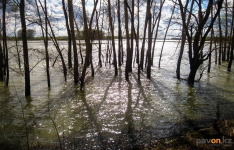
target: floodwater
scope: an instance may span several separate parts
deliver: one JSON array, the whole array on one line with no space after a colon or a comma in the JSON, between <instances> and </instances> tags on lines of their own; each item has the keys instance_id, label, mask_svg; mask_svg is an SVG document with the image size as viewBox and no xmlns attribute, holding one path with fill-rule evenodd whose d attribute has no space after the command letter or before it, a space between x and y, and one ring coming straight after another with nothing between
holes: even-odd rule
<instances>
[{"instance_id":1,"label":"floodwater","mask_svg":"<svg viewBox=\"0 0 234 150\"><path fill-rule=\"evenodd\" d=\"M4 149L27 149L27 144L33 149L57 149L61 147L64 149L130 149L136 147L145 147L150 145L161 138L165 138L182 134L182 131L189 131L196 127L201 127L211 123L217 119L224 119L233 118L234 110L234 77L233 72L226 72L227 64L225 63L219 66L212 63L212 69L210 74L204 73L201 81L190 87L184 80L178 81L175 77L176 64L178 55L177 44L176 40L165 43L160 70L158 67L158 60L162 42L157 42L151 80L147 79L145 73L141 73L141 80L137 81L137 68L133 68L129 81L124 80L124 65L118 69L119 75L115 77L113 65L103 63L103 67L99 69L97 59L94 63L95 71L95 78L90 77L90 71L88 70L87 80L84 90L80 91L78 86L74 86L72 72L69 72L67 82L64 81L60 60L59 57L54 67L50 67L51 81L51 89L47 87L44 57L43 43L39 41L29 42L30 54L31 80L31 97L24 98L24 76L17 67L17 60L14 56L15 50L11 49L10 64L10 86L5 88L4 83L0 82L0 146ZM181 68L181 72L183 79L187 77L189 70L187 53L185 50ZM49 49L51 58L51 66L57 54L51 42ZM62 49L67 47L65 41L59 43ZM103 57L105 53L106 44L103 44ZM94 59L97 54L94 49ZM201 66L206 68L206 62ZM62 53L66 53L65 49Z\"/></svg>"}]
</instances>

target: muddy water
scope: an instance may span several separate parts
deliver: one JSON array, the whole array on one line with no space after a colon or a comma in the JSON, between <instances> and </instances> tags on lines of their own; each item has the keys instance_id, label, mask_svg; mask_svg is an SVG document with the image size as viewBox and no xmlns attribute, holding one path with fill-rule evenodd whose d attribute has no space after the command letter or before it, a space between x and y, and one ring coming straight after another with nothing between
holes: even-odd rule
<instances>
[{"instance_id":1,"label":"muddy water","mask_svg":"<svg viewBox=\"0 0 234 150\"><path fill-rule=\"evenodd\" d=\"M12 69L10 71L10 84L8 88L0 81L0 143L2 147L26 149L27 142L33 148L40 148L57 149L60 145L66 149L129 149L135 147L147 146L161 138L168 137L180 134L183 130L192 130L193 127L199 127L210 123L219 118L233 118L234 94L234 88L233 84L234 80L233 72L227 73L226 69L227 63L220 66L212 64L212 69L210 74L204 73L201 81L193 86L189 86L185 81L178 81L175 77L176 64L178 52L176 50L177 42L166 42L164 50L160 70L158 66L159 53L162 42L158 42L155 55L154 65L152 68L152 79L147 79L145 73L141 74L141 81L137 80L136 68L134 68L129 81L124 80L124 66L118 69L119 75L115 77L113 72L114 68L108 64L101 68L96 67L94 79L88 74L86 86L83 91L79 91L79 86L74 86L72 78L72 73L69 73L67 82L65 83L59 60L55 63L55 67L51 67L51 89L47 88L45 65L43 58L43 44L39 42L30 42L29 47L35 49L40 49L39 51L31 50L30 55L30 60L31 68L36 65L31 72L31 89L32 97L24 98L24 76L14 71L21 72L17 67L17 60L11 55L10 64ZM185 78L189 70L186 51L181 69L182 77ZM50 46L50 55L54 57L57 55L51 43ZM67 47L66 42L61 42L61 47ZM94 62L94 66L97 66L97 62ZM202 67L206 67L205 63Z\"/></svg>"}]
</instances>

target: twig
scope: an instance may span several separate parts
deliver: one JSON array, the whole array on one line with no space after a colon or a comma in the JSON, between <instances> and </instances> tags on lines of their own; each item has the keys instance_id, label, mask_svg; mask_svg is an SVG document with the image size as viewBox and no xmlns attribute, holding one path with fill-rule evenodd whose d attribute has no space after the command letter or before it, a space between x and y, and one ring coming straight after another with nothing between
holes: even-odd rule
<instances>
[{"instance_id":1,"label":"twig","mask_svg":"<svg viewBox=\"0 0 234 150\"><path fill-rule=\"evenodd\" d=\"M49 102L48 103L48 108L49 116L53 124L54 128L56 132L57 137L59 141L60 147L61 150L63 149L62 146L62 145L59 135L57 126L53 118L52 118L50 113Z\"/></svg>"}]
</instances>

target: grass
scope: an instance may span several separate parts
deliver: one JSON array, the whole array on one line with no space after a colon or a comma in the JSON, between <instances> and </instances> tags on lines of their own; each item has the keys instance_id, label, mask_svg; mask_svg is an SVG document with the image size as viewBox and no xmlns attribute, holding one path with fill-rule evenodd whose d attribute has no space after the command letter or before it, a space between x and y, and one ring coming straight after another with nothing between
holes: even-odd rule
<instances>
[{"instance_id":1,"label":"grass","mask_svg":"<svg viewBox=\"0 0 234 150\"><path fill-rule=\"evenodd\" d=\"M152 144L148 149L157 150L182 150L180 149L187 150L195 149L204 150L226 150L233 149L234 147L234 120L221 120L211 124L205 128L195 130L189 133L184 133L182 136L178 137L171 138L170 140L164 139L162 139L157 142ZM200 139L206 139L210 140L215 139L220 139L221 143L220 144L204 143L197 143L199 138ZM231 144L226 144L222 143L223 139L231 139Z\"/></svg>"}]
</instances>

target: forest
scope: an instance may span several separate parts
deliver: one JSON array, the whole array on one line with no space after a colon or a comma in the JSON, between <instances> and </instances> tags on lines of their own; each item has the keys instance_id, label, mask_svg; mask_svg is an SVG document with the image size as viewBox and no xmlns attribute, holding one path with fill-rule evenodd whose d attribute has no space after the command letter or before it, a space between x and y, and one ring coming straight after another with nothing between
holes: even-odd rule
<instances>
[{"instance_id":1,"label":"forest","mask_svg":"<svg viewBox=\"0 0 234 150\"><path fill-rule=\"evenodd\" d=\"M184 132L210 123L217 124L226 119L231 122L234 111L232 110L234 103L233 97L234 89L233 83L234 79L232 70L234 45L234 3L230 0L76 0L0 0L1 13L0 26L0 84L1 132L0 145L5 149L13 149L17 148L26 149L58 149L115 149L154 148L155 141L169 137L177 137L184 134ZM234 138L230 134L228 138ZM197 145L196 141L192 144Z\"/></svg>"}]
</instances>

